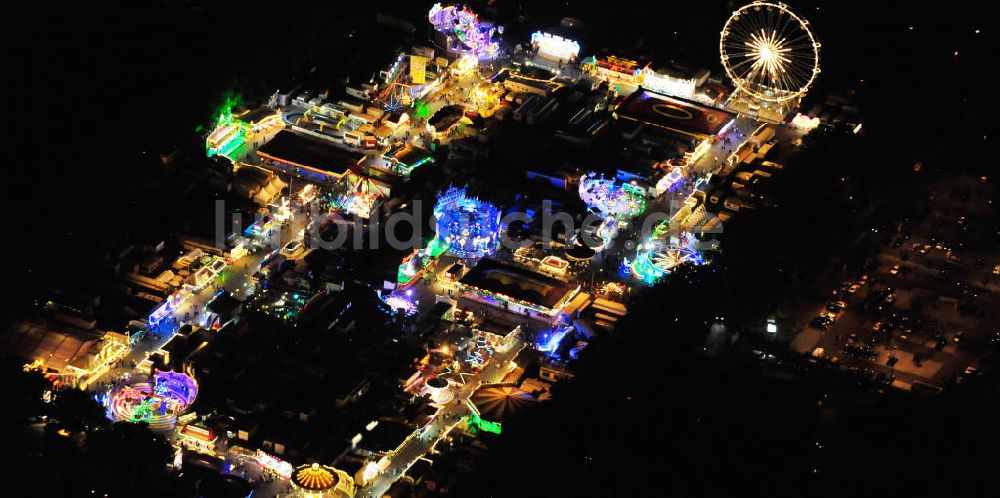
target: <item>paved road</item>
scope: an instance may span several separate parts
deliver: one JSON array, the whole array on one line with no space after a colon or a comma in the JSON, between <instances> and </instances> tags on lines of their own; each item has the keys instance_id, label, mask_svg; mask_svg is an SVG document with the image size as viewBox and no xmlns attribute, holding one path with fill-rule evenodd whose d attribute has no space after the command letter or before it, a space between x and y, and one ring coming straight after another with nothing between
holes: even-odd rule
<instances>
[{"instance_id":1,"label":"paved road","mask_svg":"<svg viewBox=\"0 0 1000 498\"><path fill-rule=\"evenodd\" d=\"M243 300L251 289L248 278L257 272L263 259L272 251L266 248L249 254L225 268L217 281L193 295L178 307L171 316L164 319L156 330L150 330L145 338L139 341L117 367L111 369L90 383L89 388L93 390L103 390L105 383L120 381L127 375L134 379L143 375L132 367L133 363L137 366L152 353L161 348L174 337L181 327L187 324L199 326L203 325L205 317L205 307L214 297L217 291L224 289ZM277 247L294 239L303 228L305 223L305 215L295 211L294 216L286 226L271 235L264 247Z\"/></svg>"},{"instance_id":2,"label":"paved road","mask_svg":"<svg viewBox=\"0 0 1000 498\"><path fill-rule=\"evenodd\" d=\"M518 336L510 336L508 343L491 358L477 374L470 378L468 382L460 388L453 400L438 410L430 424L415 431L395 450L389 455L390 465L374 478L372 482L358 493L358 497L380 498L396 480L400 478L412 464L433 450L434 446L440 441L470 413L466 402L480 385L498 382L516 366L511 362L526 345Z\"/></svg>"}]
</instances>

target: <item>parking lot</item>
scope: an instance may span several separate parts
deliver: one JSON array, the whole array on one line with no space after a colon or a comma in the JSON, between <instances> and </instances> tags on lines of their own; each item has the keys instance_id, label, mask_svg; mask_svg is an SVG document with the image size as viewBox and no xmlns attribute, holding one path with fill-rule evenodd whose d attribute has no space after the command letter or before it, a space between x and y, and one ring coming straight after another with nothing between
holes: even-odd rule
<instances>
[{"instance_id":1,"label":"parking lot","mask_svg":"<svg viewBox=\"0 0 1000 498\"><path fill-rule=\"evenodd\" d=\"M847 275L827 291L828 299L813 299L793 316L791 326L799 332L791 342L791 350L812 356L817 361L830 362L903 389L910 389L915 382L941 387L974 381L989 368L989 354L1000 346L1000 309L996 306L1000 287L1000 256L995 250L999 227L990 225L989 179L954 178L946 180L930 197L930 208L919 216L901 219L878 235L881 249L864 274Z\"/></svg>"}]
</instances>

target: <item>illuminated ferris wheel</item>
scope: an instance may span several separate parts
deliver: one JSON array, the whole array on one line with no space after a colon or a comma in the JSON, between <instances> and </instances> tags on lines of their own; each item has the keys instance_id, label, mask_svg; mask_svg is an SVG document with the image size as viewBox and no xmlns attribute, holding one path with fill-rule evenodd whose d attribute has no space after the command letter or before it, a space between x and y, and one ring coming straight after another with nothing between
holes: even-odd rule
<instances>
[{"instance_id":1,"label":"illuminated ferris wheel","mask_svg":"<svg viewBox=\"0 0 1000 498\"><path fill-rule=\"evenodd\" d=\"M739 90L758 100L777 103L788 101L801 96L807 91L820 71L819 64L820 45L810 29L808 21L800 17L783 4L760 1L755 1L734 11L723 28L720 39L721 60L727 74Z\"/></svg>"}]
</instances>

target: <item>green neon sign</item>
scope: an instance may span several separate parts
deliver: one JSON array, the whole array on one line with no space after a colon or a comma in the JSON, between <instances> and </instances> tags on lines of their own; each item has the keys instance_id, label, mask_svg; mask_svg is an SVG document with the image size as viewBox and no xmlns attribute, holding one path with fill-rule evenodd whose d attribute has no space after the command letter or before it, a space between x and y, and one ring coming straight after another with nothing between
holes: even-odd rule
<instances>
[{"instance_id":1,"label":"green neon sign","mask_svg":"<svg viewBox=\"0 0 1000 498\"><path fill-rule=\"evenodd\" d=\"M485 420L473 413L468 416L467 419L469 426L481 431L499 435L501 432L501 424L499 423Z\"/></svg>"}]
</instances>

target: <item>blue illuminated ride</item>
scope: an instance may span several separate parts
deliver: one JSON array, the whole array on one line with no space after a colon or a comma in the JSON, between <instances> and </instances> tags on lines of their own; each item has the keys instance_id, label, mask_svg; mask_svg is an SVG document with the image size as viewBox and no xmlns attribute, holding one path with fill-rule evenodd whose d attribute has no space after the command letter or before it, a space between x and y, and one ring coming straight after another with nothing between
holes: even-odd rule
<instances>
[{"instance_id":1,"label":"blue illuminated ride","mask_svg":"<svg viewBox=\"0 0 1000 498\"><path fill-rule=\"evenodd\" d=\"M481 258L495 251L499 247L500 221L500 210L494 205L466 195L466 189L452 187L440 195L434 209L436 224L437 238L447 245L450 254L463 259L474 259Z\"/></svg>"},{"instance_id":2,"label":"blue illuminated ride","mask_svg":"<svg viewBox=\"0 0 1000 498\"><path fill-rule=\"evenodd\" d=\"M535 345L535 347L538 351L546 353L547 356L554 356L560 345L563 340L570 332L574 330L574 326L569 326L558 329L555 329L542 333Z\"/></svg>"}]
</instances>

